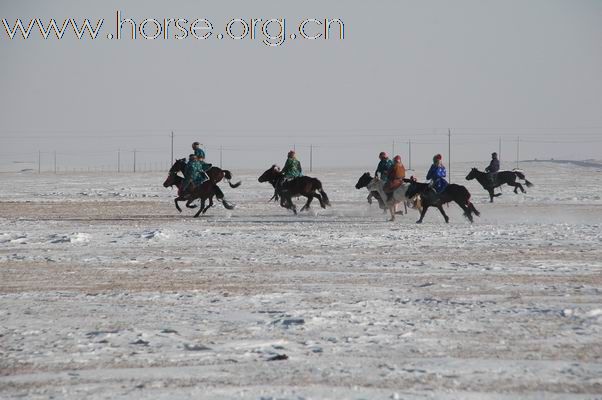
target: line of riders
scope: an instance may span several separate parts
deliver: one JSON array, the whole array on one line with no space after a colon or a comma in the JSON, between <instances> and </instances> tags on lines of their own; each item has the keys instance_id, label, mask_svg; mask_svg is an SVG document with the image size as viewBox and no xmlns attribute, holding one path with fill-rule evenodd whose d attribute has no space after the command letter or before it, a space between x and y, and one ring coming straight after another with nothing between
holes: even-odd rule
<instances>
[{"instance_id":1,"label":"line of riders","mask_svg":"<svg viewBox=\"0 0 602 400\"><path fill-rule=\"evenodd\" d=\"M464 210L464 215L472 222L472 214L480 215L470 200L470 194L464 186L449 183L446 179L447 173L440 154L436 154L426 176L428 183L419 183L414 177L406 178L406 169L398 154L391 160L386 153L381 151L374 178L368 173L363 174L356 185L357 189L365 187L369 190L368 202L372 203L372 198L376 198L384 212L389 209L393 221L396 214L404 214L397 211L397 204L403 204L407 214L407 206L417 208L420 212L418 223L422 222L427 209L432 206L438 208L447 223L449 219L441 205L453 201ZM235 206L227 202L217 183L225 178L233 189L241 183L232 184L232 173L205 162L205 153L198 142L193 142L192 147L194 153L189 156L188 162L184 159L177 160L171 168L167 179L164 183L165 188L174 185L178 187L178 196L175 200L176 209L181 210L177 202L186 201L187 208L195 208L192 202L197 199L201 199L201 205L195 217L207 211L213 204L214 195L229 210ZM312 200L317 199L323 209L331 204L318 179L305 176L300 162L296 157L295 150L290 150L282 170L274 165L259 177L258 182L268 182L274 187L274 194L270 200L280 201L281 206L291 210L296 214L297 210L292 198L302 196L308 199L301 211L309 209ZM494 189L504 184L513 185L515 194L519 188L525 194L524 188L516 179L523 179L528 188L532 186L521 171L500 171L500 162L495 151L489 164L484 173L475 168L466 176L466 180L476 179L490 195L490 202L502 193L495 194Z\"/></svg>"}]
</instances>

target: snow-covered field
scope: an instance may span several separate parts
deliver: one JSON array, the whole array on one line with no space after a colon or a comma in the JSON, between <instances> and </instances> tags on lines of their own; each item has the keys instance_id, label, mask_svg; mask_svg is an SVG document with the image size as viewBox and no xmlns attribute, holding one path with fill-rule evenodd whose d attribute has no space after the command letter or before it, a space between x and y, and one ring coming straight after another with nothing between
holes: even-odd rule
<instances>
[{"instance_id":1,"label":"snow-covered field","mask_svg":"<svg viewBox=\"0 0 602 400\"><path fill-rule=\"evenodd\" d=\"M472 165L454 165L454 181L466 185L482 215L470 226L454 204L447 209L452 221L446 226L436 209L429 210L423 225L416 225L417 211L387 223L387 216L365 201L367 191L353 188L363 170L316 171L331 199L332 207L295 216L269 200L272 187L257 182L258 171L232 171L244 184L236 190L220 185L237 208L229 212L219 205L197 220L190 209L178 214L172 203L174 192L161 186L166 174L0 174L0 398L135 399L318 399L479 399L602 398L602 172L596 169L541 163L522 165L533 186L526 195L514 195L508 186L493 205L477 182L463 180Z\"/></svg>"}]
</instances>

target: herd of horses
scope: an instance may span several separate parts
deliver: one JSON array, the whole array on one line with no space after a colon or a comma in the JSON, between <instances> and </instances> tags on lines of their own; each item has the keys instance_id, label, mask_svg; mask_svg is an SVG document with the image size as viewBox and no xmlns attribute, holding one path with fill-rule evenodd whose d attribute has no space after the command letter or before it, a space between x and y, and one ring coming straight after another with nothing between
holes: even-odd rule
<instances>
[{"instance_id":1,"label":"herd of horses","mask_svg":"<svg viewBox=\"0 0 602 400\"><path fill-rule=\"evenodd\" d=\"M474 214L479 217L480 213L470 201L471 196L466 187L456 184L449 184L442 193L435 193L428 183L419 182L413 177L404 180L404 184L392 193L385 193L383 181L377 177L372 177L367 171L359 179L355 186L358 190L366 187L369 192L367 200L371 204L373 199L377 199L380 207L385 213L389 211L391 216L390 221L395 220L395 215L407 213L408 207L417 209L421 214L417 223L422 223L428 209L433 206L438 209L447 224L450 220L443 208L445 204L454 202L462 209L466 218L472 223ZM297 214L297 208L292 199L302 196L308 198L305 204L299 212L308 210L313 200L317 200L323 209L331 204L320 180L312 177L304 176L293 178L286 178L278 166L273 165L258 178L260 183L269 182L275 190L271 200L279 202L281 206ZM186 200L187 208L196 208L195 201L200 199L200 206L194 217L198 217L214 205L214 196L227 210L235 207L226 200L218 185L224 178L232 188L237 188L242 182L232 183L233 178L230 171L213 166L205 172L209 179L183 194L180 189L174 203L178 211L182 211L178 203ZM516 194L520 188L522 193L526 193L524 186L516 180L524 180L527 187L533 186L521 171L500 171L491 178L488 173L472 168L465 180L476 179L490 195L490 202L502 193L495 194L494 189L506 184L513 187ZM183 175L186 165L186 159L178 159L171 167L167 178L163 184L165 188L175 186L181 188L184 179L179 173ZM399 206L404 206L404 211L396 211Z\"/></svg>"}]
</instances>

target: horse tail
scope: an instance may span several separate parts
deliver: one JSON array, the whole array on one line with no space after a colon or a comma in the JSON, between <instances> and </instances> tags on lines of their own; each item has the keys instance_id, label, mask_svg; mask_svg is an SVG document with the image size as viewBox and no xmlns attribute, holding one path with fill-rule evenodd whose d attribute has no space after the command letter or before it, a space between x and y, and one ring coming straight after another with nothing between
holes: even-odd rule
<instances>
[{"instance_id":1,"label":"horse tail","mask_svg":"<svg viewBox=\"0 0 602 400\"><path fill-rule=\"evenodd\" d=\"M513 171L519 179L524 180L527 187L532 187L533 185L532 183L527 180L525 175L521 171L515 170Z\"/></svg>"},{"instance_id":2,"label":"horse tail","mask_svg":"<svg viewBox=\"0 0 602 400\"><path fill-rule=\"evenodd\" d=\"M317 179L315 179L315 180L317 184L317 189L322 197L323 201L325 205L329 206L331 205L329 200L328 196L324 190L323 190L321 181L320 181Z\"/></svg>"},{"instance_id":3,"label":"horse tail","mask_svg":"<svg viewBox=\"0 0 602 400\"><path fill-rule=\"evenodd\" d=\"M518 178L522 180L526 180L526 178L524 174L520 171L519 170L515 170L513 171Z\"/></svg>"},{"instance_id":4,"label":"horse tail","mask_svg":"<svg viewBox=\"0 0 602 400\"><path fill-rule=\"evenodd\" d=\"M240 181L236 183L235 184L231 183L231 179L233 179L233 177L232 173L228 170L223 170L224 176L225 178L228 182L231 188L236 188L240 186L241 184L241 182Z\"/></svg>"},{"instance_id":5,"label":"horse tail","mask_svg":"<svg viewBox=\"0 0 602 400\"><path fill-rule=\"evenodd\" d=\"M319 191L325 204L328 206L330 206L331 205L328 197L325 191L321 188L320 187Z\"/></svg>"}]
</instances>

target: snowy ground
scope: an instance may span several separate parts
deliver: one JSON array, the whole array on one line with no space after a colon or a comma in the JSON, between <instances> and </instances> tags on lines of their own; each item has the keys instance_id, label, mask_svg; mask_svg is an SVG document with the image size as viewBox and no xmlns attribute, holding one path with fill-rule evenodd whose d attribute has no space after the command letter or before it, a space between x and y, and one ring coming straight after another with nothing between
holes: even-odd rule
<instances>
[{"instance_id":1,"label":"snowy ground","mask_svg":"<svg viewBox=\"0 0 602 400\"><path fill-rule=\"evenodd\" d=\"M163 188L164 174L0 174L0 398L136 399L308 399L319 398L342 399L511 399L602 398L602 173L596 169L534 162L523 166L534 187L525 195L514 195L508 187L493 205L478 184L462 179L472 165L454 165L455 181L467 185L482 216L471 226L453 205L448 210L452 222L446 226L437 210L430 210L423 225L415 225L416 211L393 222L365 201L367 192L353 187L362 171L316 171L332 201L332 208L294 216L268 200L273 190L255 180L262 171L233 172L244 184L238 189L224 188L227 198L238 205L232 212L216 206L203 218L192 219L193 210L178 214L172 203L174 192Z\"/></svg>"}]
</instances>

